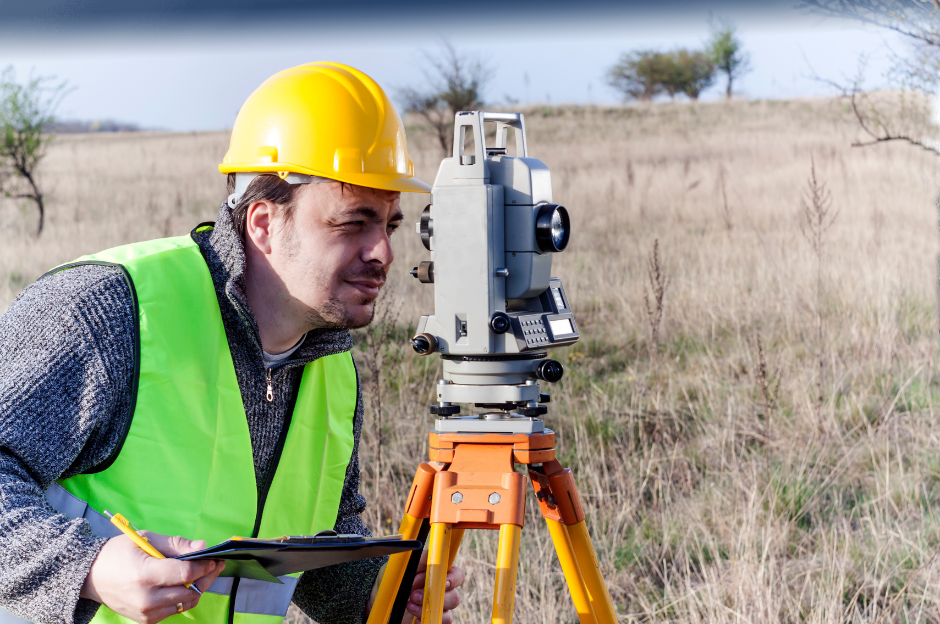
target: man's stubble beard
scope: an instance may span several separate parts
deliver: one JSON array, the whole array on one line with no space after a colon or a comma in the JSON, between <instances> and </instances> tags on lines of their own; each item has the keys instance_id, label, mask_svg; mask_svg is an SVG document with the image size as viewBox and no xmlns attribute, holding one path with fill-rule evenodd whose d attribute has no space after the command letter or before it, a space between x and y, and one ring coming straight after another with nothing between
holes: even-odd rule
<instances>
[{"instance_id":1,"label":"man's stubble beard","mask_svg":"<svg viewBox=\"0 0 940 624\"><path fill-rule=\"evenodd\" d=\"M356 329L368 326L374 318L377 298L361 297L357 305L370 305L368 320L358 322L339 298L332 296L318 309L311 309L308 318L311 325L316 328L337 329ZM386 279L386 269L372 266L366 266L359 270L344 273L339 277L344 281L360 278L375 279Z\"/></svg>"},{"instance_id":2,"label":"man's stubble beard","mask_svg":"<svg viewBox=\"0 0 940 624\"><path fill-rule=\"evenodd\" d=\"M372 304L368 319L364 322L357 321L338 298L332 297L318 310L311 310L308 317L310 324L314 327L318 328L338 330L345 329L356 329L368 326L374 318L375 312L375 299L363 300L360 305Z\"/></svg>"}]
</instances>

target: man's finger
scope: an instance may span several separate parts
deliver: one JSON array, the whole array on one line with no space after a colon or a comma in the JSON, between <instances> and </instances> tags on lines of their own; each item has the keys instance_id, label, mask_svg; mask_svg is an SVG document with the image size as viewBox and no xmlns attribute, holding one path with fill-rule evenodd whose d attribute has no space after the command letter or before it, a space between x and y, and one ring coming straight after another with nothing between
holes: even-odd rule
<instances>
[{"instance_id":1,"label":"man's finger","mask_svg":"<svg viewBox=\"0 0 940 624\"><path fill-rule=\"evenodd\" d=\"M180 586L192 583L204 577L214 573L221 563L212 560L200 561L181 561L173 559L157 559L148 557L145 563L145 579L147 584L160 587Z\"/></svg>"},{"instance_id":2,"label":"man's finger","mask_svg":"<svg viewBox=\"0 0 940 624\"><path fill-rule=\"evenodd\" d=\"M462 586L465 581L465 572L460 568L455 566L450 569L447 575L447 581L450 583L448 588L456 588Z\"/></svg>"},{"instance_id":3,"label":"man's finger","mask_svg":"<svg viewBox=\"0 0 940 624\"><path fill-rule=\"evenodd\" d=\"M420 572L415 575L414 580L412 584L412 589L422 588L424 587L426 574L425 572Z\"/></svg>"},{"instance_id":4,"label":"man's finger","mask_svg":"<svg viewBox=\"0 0 940 624\"><path fill-rule=\"evenodd\" d=\"M211 573L199 579L195 583L196 587L198 587L200 591L206 591L209 587L218 577L225 567L225 563L222 561L217 561L218 564L215 570Z\"/></svg>"},{"instance_id":5,"label":"man's finger","mask_svg":"<svg viewBox=\"0 0 940 624\"><path fill-rule=\"evenodd\" d=\"M152 600L155 607L173 606L174 608L179 603L187 604L192 602L194 607L197 602L198 604L199 596L193 590L182 586L176 586L172 587L164 587L155 589Z\"/></svg>"},{"instance_id":6,"label":"man's finger","mask_svg":"<svg viewBox=\"0 0 940 624\"><path fill-rule=\"evenodd\" d=\"M453 589L448 591L444 595L443 606L444 612L449 611L455 609L460 603L460 599L458 590Z\"/></svg>"},{"instance_id":7,"label":"man's finger","mask_svg":"<svg viewBox=\"0 0 940 624\"><path fill-rule=\"evenodd\" d=\"M180 536L170 536L154 533L147 531L141 531L150 541L155 548L165 556L169 558L201 550L207 546L205 540L189 540Z\"/></svg>"},{"instance_id":8,"label":"man's finger","mask_svg":"<svg viewBox=\"0 0 940 624\"><path fill-rule=\"evenodd\" d=\"M181 604L183 608L181 612L185 612L195 607L198 603L198 598L197 600L176 602L169 606L161 607L145 614L149 621L157 622L164 620L169 617L176 615L180 612L178 605Z\"/></svg>"}]
</instances>

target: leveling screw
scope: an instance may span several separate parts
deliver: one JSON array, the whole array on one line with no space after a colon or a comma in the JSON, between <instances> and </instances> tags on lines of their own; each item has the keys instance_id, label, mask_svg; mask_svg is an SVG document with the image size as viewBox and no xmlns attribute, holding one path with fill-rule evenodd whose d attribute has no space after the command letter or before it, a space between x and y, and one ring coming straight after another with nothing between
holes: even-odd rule
<instances>
[{"instance_id":1,"label":"leveling screw","mask_svg":"<svg viewBox=\"0 0 940 624\"><path fill-rule=\"evenodd\" d=\"M494 492L488 498L488 500L490 504L495 505L499 503L501 499L500 495L499 494Z\"/></svg>"},{"instance_id":2,"label":"leveling screw","mask_svg":"<svg viewBox=\"0 0 940 624\"><path fill-rule=\"evenodd\" d=\"M455 492L454 494L453 492L451 499L452 503L457 504L458 504L462 502L463 498L462 494L459 492Z\"/></svg>"}]
</instances>

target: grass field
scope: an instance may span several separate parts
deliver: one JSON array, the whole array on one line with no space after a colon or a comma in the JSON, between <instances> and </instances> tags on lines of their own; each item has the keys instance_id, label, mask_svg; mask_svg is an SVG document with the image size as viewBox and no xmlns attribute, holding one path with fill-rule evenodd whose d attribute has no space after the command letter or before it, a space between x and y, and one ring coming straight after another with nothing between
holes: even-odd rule
<instances>
[{"instance_id":1,"label":"grass field","mask_svg":"<svg viewBox=\"0 0 940 624\"><path fill-rule=\"evenodd\" d=\"M547 423L557 434L559 455L576 473L598 555L622 621L721 622L940 622L940 422L940 381L937 377L937 164L932 156L903 145L851 148L856 129L841 103L833 101L731 102L619 108L552 108L527 110L530 153L551 167L555 200L568 206L575 230L569 250L555 257L554 273L564 280L583 334L580 344L555 352L568 374L554 389ZM35 221L28 207L0 203L0 310L29 282L55 264L119 243L187 232L197 221L213 219L225 185L215 166L225 151L228 136L220 133L61 137L53 146L41 174L49 194L48 229L38 241L29 234ZM431 390L439 374L437 360L412 356L405 342L419 314L431 309L431 291L406 273L427 255L410 226L396 239L398 257L374 329L357 333L357 352L368 396L363 452L368 522L377 533L394 532L416 463L425 457ZM576 622L545 527L530 495L519 576L516 623ZM457 622L479 622L489 616L496 534L478 532L465 541L458 562L469 576ZM832 222L814 251L801 206L812 164L832 195ZM657 241L666 287L657 344L653 344L644 293L650 291L647 260ZM441 153L429 133L411 125L409 139L418 174L431 182ZM407 221L416 221L425 197L405 198Z\"/></svg>"}]
</instances>

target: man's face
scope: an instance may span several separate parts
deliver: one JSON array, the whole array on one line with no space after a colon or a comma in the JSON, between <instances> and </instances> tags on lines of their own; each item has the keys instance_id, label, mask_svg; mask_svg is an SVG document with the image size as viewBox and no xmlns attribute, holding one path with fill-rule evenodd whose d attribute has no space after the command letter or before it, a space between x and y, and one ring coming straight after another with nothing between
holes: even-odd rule
<instances>
[{"instance_id":1,"label":"man's face","mask_svg":"<svg viewBox=\"0 0 940 624\"><path fill-rule=\"evenodd\" d=\"M286 221L281 210L275 218L271 244L275 252L271 260L279 277L283 280L291 297L308 309L310 325L314 327L355 328L369 325L374 313L374 305L394 257L389 237L399 226L403 217L400 208L400 193L329 182L303 185L294 196L294 210L290 219Z\"/></svg>"}]
</instances>

